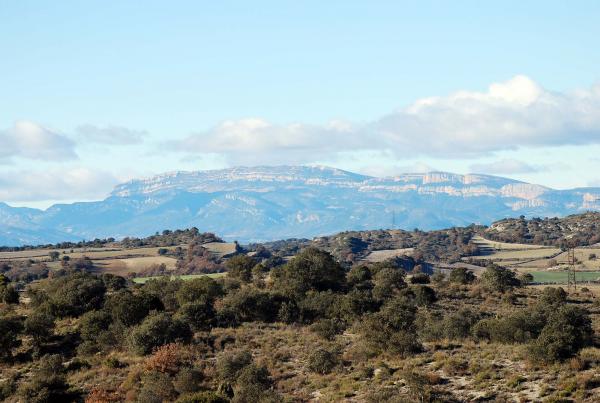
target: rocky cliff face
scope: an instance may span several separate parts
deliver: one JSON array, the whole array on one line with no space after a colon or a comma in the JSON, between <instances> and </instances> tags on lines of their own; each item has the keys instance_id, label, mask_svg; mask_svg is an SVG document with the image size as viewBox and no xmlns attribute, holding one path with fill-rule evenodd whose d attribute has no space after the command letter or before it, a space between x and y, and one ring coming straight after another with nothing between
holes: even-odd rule
<instances>
[{"instance_id":1,"label":"rocky cliff face","mask_svg":"<svg viewBox=\"0 0 600 403\"><path fill-rule=\"evenodd\" d=\"M443 172L398 175L393 177L377 178L326 167L281 166L277 167L242 167L222 170L168 173L145 179L134 180L117 186L108 198L103 201L56 205L45 211L30 209L16 209L0 204L0 243L9 244L52 242L61 240L103 237L144 236L160 230L195 226L202 230L215 232L227 239L246 241L270 240L293 237L310 237L352 229L407 228L437 229L455 225L488 224L498 219L517 215L534 216L558 216L590 210L600 209L600 189L592 188L559 191L510 179L485 175L461 175ZM12 236L20 231L26 235Z\"/></svg>"}]
</instances>

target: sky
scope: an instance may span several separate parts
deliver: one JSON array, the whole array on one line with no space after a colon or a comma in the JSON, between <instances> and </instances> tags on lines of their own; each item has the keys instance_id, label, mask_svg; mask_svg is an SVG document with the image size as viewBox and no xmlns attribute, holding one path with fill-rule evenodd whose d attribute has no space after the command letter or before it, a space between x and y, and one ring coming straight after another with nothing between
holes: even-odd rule
<instances>
[{"instance_id":1,"label":"sky","mask_svg":"<svg viewBox=\"0 0 600 403\"><path fill-rule=\"evenodd\" d=\"M45 208L54 203L103 199L117 183L169 171L215 169L243 165L320 164L378 176L433 170L500 175L557 188L600 186L600 2L594 1L327 1L59 1L0 0L0 200L11 205Z\"/></svg>"}]
</instances>

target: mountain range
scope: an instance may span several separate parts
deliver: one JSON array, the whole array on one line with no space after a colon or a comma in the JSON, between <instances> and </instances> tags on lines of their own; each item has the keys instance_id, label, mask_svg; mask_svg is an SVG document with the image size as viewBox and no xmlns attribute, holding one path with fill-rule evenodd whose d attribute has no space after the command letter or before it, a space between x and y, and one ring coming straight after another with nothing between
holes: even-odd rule
<instances>
[{"instance_id":1,"label":"mountain range","mask_svg":"<svg viewBox=\"0 0 600 403\"><path fill-rule=\"evenodd\" d=\"M495 220L522 215L529 217L561 216L592 210L600 210L600 188L581 188L560 190L495 176L476 174L462 175L444 172L405 174L389 177L371 177L328 167L288 166L267 167L263 166L204 171L174 172L119 184L105 200L54 205L45 210L12 207L0 202L0 245L42 244L55 242L109 237L144 236L166 229L196 227L203 231L216 233L224 239L245 242L316 236L348 230L387 228L422 229L427 230L472 224L489 224Z\"/></svg>"}]
</instances>

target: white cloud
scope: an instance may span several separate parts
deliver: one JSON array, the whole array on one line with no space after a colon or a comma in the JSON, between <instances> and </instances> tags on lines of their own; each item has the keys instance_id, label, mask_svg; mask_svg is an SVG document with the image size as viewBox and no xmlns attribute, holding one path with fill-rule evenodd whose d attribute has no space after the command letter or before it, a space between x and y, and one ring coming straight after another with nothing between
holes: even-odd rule
<instances>
[{"instance_id":1,"label":"white cloud","mask_svg":"<svg viewBox=\"0 0 600 403\"><path fill-rule=\"evenodd\" d=\"M135 130L120 126L116 126L112 125L103 127L88 124L77 127L76 132L81 140L88 142L115 145L130 145L142 143L148 132L141 130Z\"/></svg>"},{"instance_id":2,"label":"white cloud","mask_svg":"<svg viewBox=\"0 0 600 403\"><path fill-rule=\"evenodd\" d=\"M104 198L116 184L121 181L109 172L101 171L94 171L87 168L78 167L68 169L32 170L18 170L0 173L0 200L10 202L14 201L25 202L48 200L99 199Z\"/></svg>"},{"instance_id":3,"label":"white cloud","mask_svg":"<svg viewBox=\"0 0 600 403\"><path fill-rule=\"evenodd\" d=\"M333 121L324 126L307 125L303 124L275 125L259 118L249 118L245 119L226 121L221 123L207 132L192 135L174 144L177 150L190 153L217 154L223 154L232 162L239 164L282 163L300 163L316 160L341 151L364 148L368 145L361 136L357 134L351 126L339 121Z\"/></svg>"},{"instance_id":4,"label":"white cloud","mask_svg":"<svg viewBox=\"0 0 600 403\"><path fill-rule=\"evenodd\" d=\"M523 147L540 147L568 145L600 144L600 85L587 89L564 93L550 92L526 76L517 76L505 82L491 84L485 92L462 91L446 96L420 99L409 106L384 116L374 121L361 124L351 124L337 121L324 125L293 124L279 125L257 118L226 121L205 132L194 134L175 144L177 150L189 153L219 153L231 163L308 163L340 153L362 150L383 151L393 154L396 158L409 159L423 157L446 158L475 158L505 150L513 150Z\"/></svg>"},{"instance_id":5,"label":"white cloud","mask_svg":"<svg viewBox=\"0 0 600 403\"><path fill-rule=\"evenodd\" d=\"M67 137L52 130L29 121L16 121L12 128L0 131L0 160L8 161L14 157L18 157L30 159L60 161L74 159L78 158L74 150L76 144Z\"/></svg>"},{"instance_id":6,"label":"white cloud","mask_svg":"<svg viewBox=\"0 0 600 403\"><path fill-rule=\"evenodd\" d=\"M535 166L519 160L513 159L503 159L487 163L472 164L470 167L471 172L487 174L518 174L539 172L541 170L545 170L545 167Z\"/></svg>"}]
</instances>

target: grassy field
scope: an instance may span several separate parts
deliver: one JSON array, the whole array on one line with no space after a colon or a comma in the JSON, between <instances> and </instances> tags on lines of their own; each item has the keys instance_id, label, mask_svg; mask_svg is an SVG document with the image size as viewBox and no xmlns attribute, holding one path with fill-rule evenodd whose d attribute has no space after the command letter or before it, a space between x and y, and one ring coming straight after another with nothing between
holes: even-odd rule
<instances>
[{"instance_id":1,"label":"grassy field","mask_svg":"<svg viewBox=\"0 0 600 403\"><path fill-rule=\"evenodd\" d=\"M203 245L208 251L212 253L219 258L220 258L236 253L236 244L234 243L214 242L210 242L212 243L207 243Z\"/></svg>"},{"instance_id":2,"label":"grassy field","mask_svg":"<svg viewBox=\"0 0 600 403\"><path fill-rule=\"evenodd\" d=\"M405 248L403 249L397 249L379 250L371 252L367 257L366 255L365 261L372 262L379 262L384 261L387 259L394 258L398 256L409 255L413 254L414 248Z\"/></svg>"},{"instance_id":3,"label":"grassy field","mask_svg":"<svg viewBox=\"0 0 600 403\"><path fill-rule=\"evenodd\" d=\"M171 276L171 280L176 278L184 280L190 280L196 278L204 277L217 278L222 277L226 275L226 273L214 273L210 274L201 274L189 275ZM161 278L163 276L153 276L151 277L141 277L133 279L134 283L143 284L152 279Z\"/></svg>"},{"instance_id":4,"label":"grassy field","mask_svg":"<svg viewBox=\"0 0 600 403\"><path fill-rule=\"evenodd\" d=\"M534 271L529 273L533 275L535 282L550 283L567 283L567 272L561 271L562 272L540 271ZM600 271L595 271L593 272L576 272L576 281L594 281L600 279Z\"/></svg>"},{"instance_id":5,"label":"grassy field","mask_svg":"<svg viewBox=\"0 0 600 403\"><path fill-rule=\"evenodd\" d=\"M496 250L500 251L505 250L515 250L538 249L545 249L549 247L539 245L523 244L509 243L499 242L491 240L486 239L480 236L474 236L471 241L481 247L487 247Z\"/></svg>"}]
</instances>

